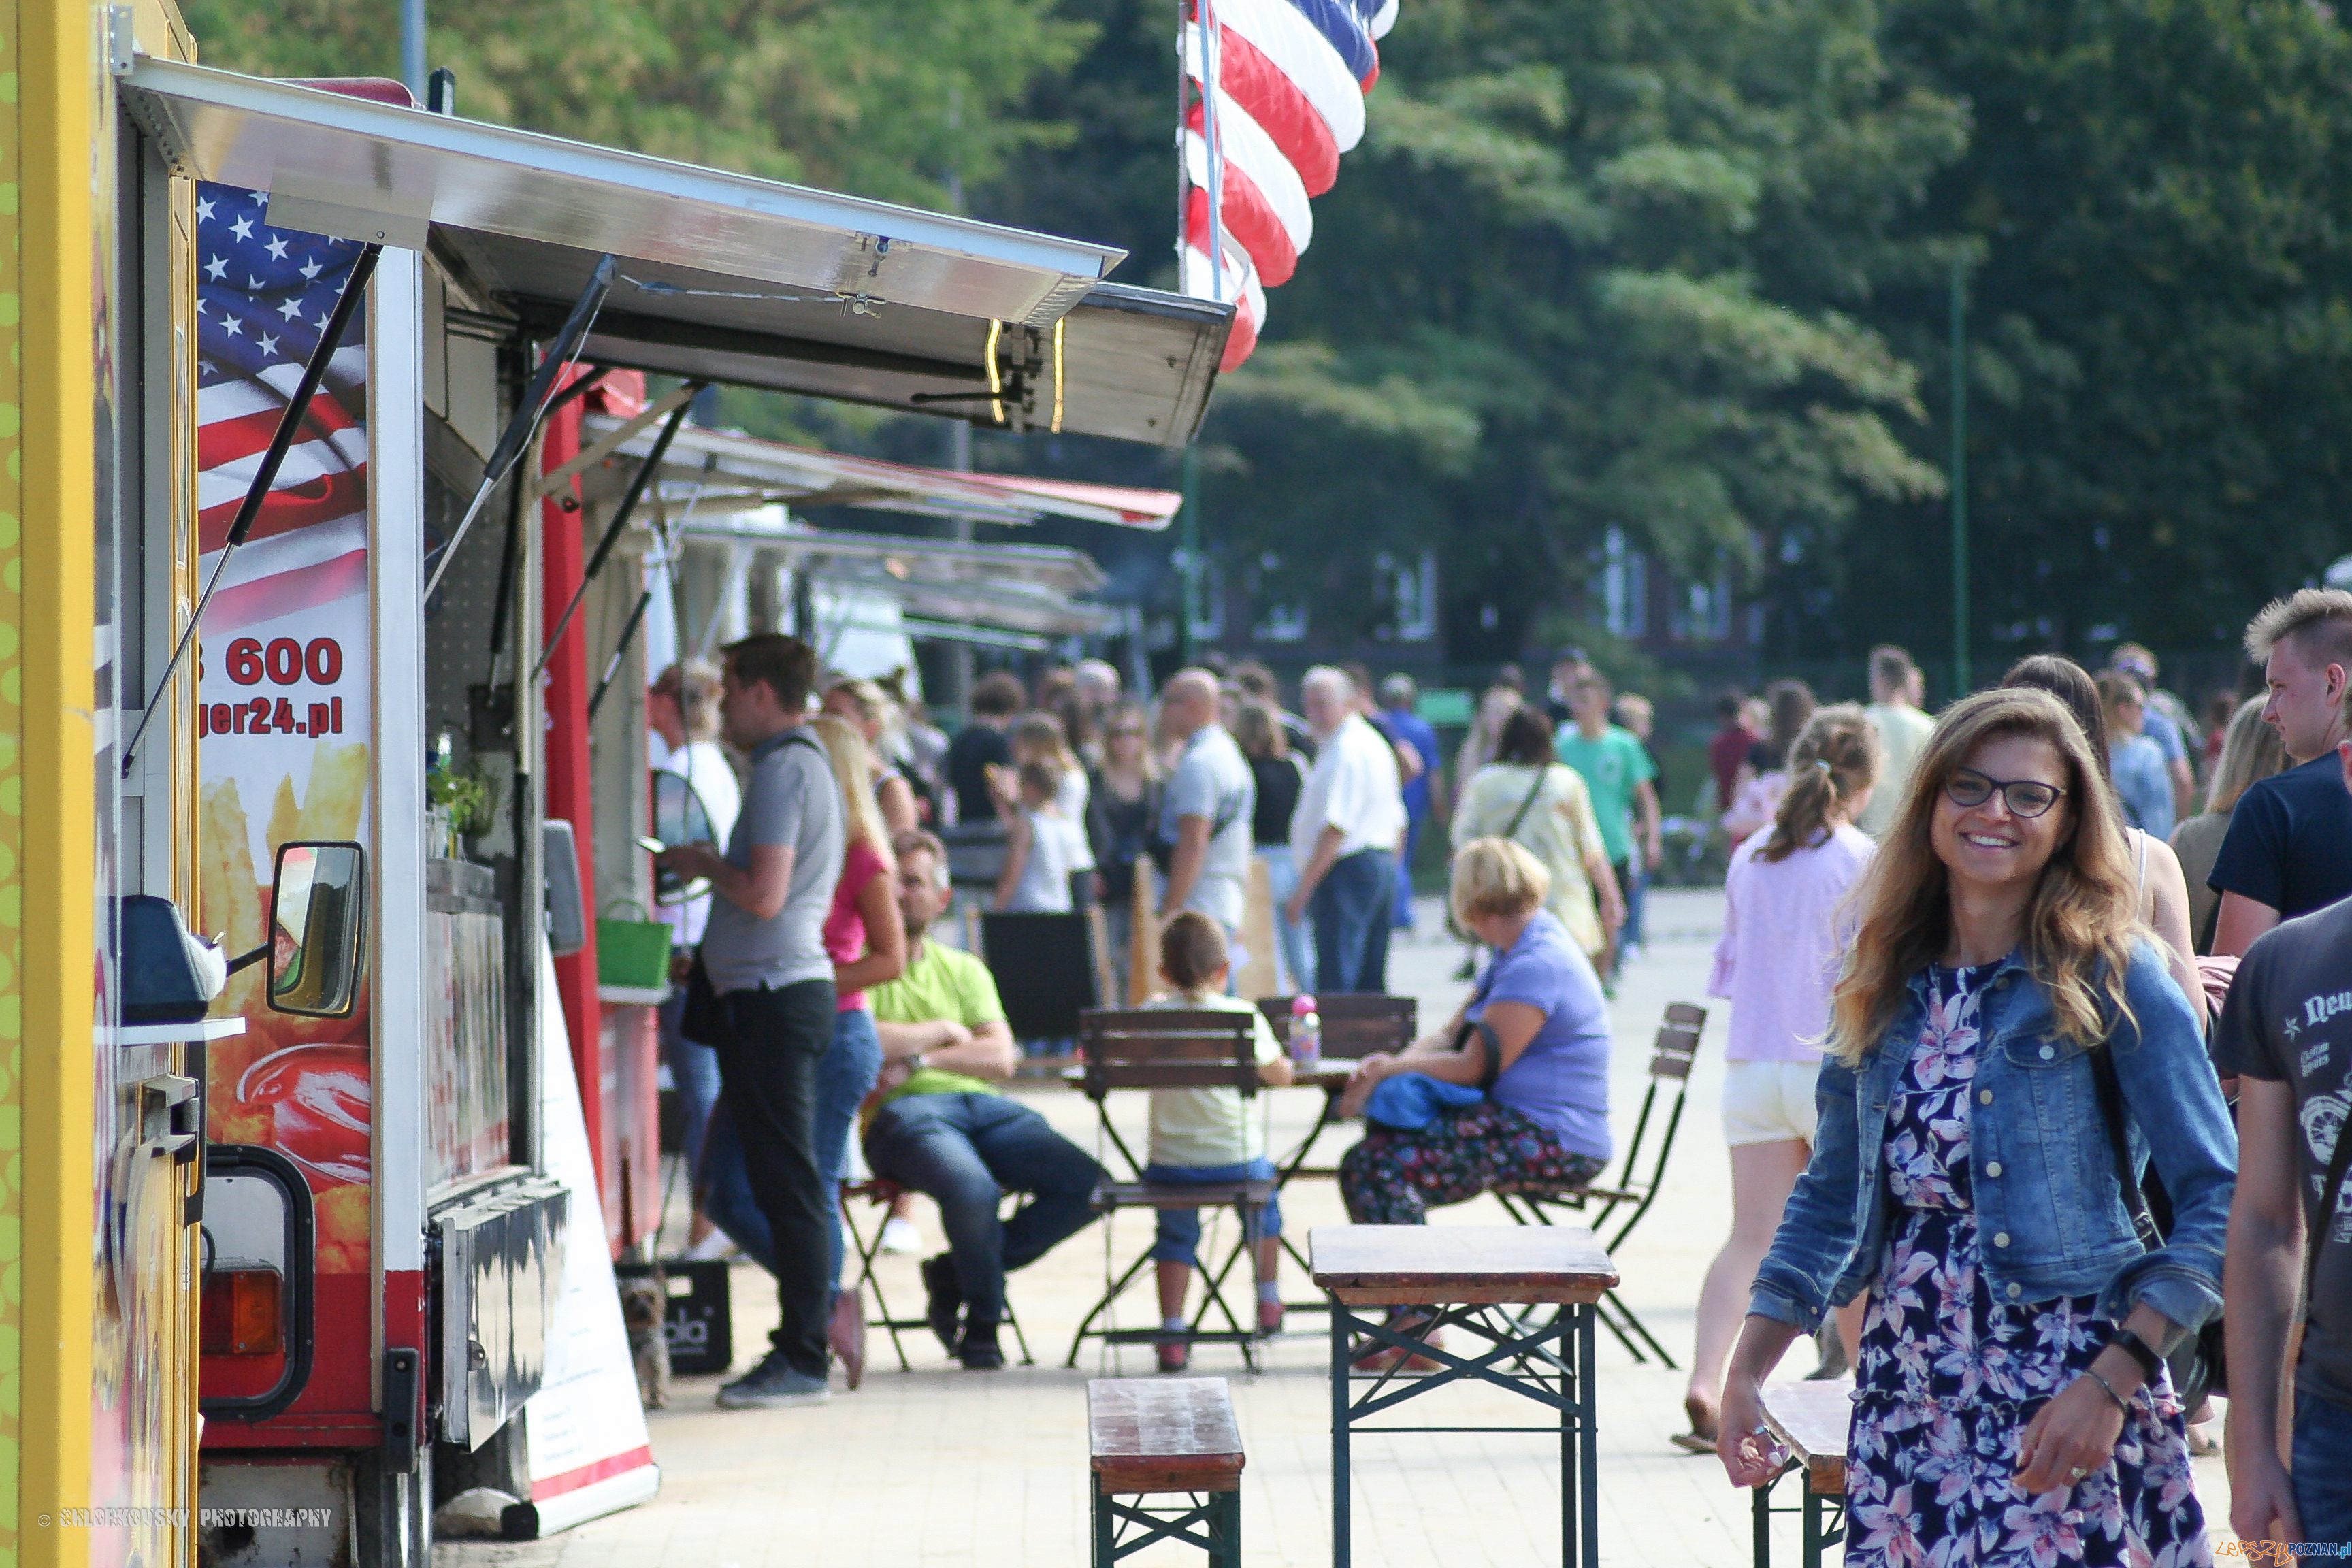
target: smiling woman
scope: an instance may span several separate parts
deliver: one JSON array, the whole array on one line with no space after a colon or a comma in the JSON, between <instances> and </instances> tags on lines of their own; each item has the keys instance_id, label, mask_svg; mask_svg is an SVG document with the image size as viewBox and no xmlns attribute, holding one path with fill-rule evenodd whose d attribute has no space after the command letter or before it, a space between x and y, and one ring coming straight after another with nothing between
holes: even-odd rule
<instances>
[{"instance_id":1,"label":"smiling woman","mask_svg":"<svg viewBox=\"0 0 2352 1568\"><path fill-rule=\"evenodd\" d=\"M1836 991L1814 1151L1758 1278L1720 1408L1718 1451L1735 1484L1752 1487L1778 1468L1760 1428L1760 1384L1795 1334L1867 1289L1847 1479L1850 1563L2206 1561L2181 1415L2161 1354L2219 1308L2220 1261L2235 1164L2234 1140L2196 1019L2143 926L2119 813L2080 723L2048 692L2005 688L1956 703L1936 729L1863 885L1860 936ZM2170 1236L2150 1247L2130 1222L2125 1193L2149 1158L2176 1205ZM2112 1087L2128 1159L2116 1155L2103 1079Z\"/></svg>"}]
</instances>

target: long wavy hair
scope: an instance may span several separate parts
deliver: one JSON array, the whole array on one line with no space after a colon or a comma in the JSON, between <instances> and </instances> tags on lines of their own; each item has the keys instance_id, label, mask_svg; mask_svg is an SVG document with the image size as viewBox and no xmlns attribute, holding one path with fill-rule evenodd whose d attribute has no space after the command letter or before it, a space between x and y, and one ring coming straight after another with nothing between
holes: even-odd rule
<instances>
[{"instance_id":1,"label":"long wavy hair","mask_svg":"<svg viewBox=\"0 0 2352 1568\"><path fill-rule=\"evenodd\" d=\"M2116 1021L2132 1016L2125 991L2133 941L2141 931L2137 885L2111 787L2074 715L2047 691L2002 688L1978 693L1947 709L1916 762L1902 802L1854 895L1860 920L1856 942L1832 994L1828 1048L1838 1060L1854 1067L1873 1050L1904 1002L1908 982L1948 949L1952 939L1948 871L1933 847L1931 826L1939 798L1953 775L1987 742L2016 735L2042 740L2060 754L2067 793L2051 810L2063 814L2058 841L2030 899L2020 956L2048 995L2061 1034L2087 1047L2100 1043Z\"/></svg>"},{"instance_id":2,"label":"long wavy hair","mask_svg":"<svg viewBox=\"0 0 2352 1568\"><path fill-rule=\"evenodd\" d=\"M1875 784L1881 769L1883 750L1874 726L1859 705L1841 704L1817 710L1790 749L1787 763L1790 778L1777 808L1772 832L1757 858L1768 861L1783 861L1800 849L1814 847L1827 839L1832 830L1829 819L1833 807L1849 806L1854 797Z\"/></svg>"}]
</instances>

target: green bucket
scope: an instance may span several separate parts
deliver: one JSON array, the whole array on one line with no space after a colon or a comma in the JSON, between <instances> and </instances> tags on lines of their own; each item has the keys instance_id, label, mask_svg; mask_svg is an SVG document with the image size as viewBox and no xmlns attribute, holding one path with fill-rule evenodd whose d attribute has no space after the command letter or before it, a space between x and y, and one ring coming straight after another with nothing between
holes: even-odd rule
<instances>
[{"instance_id":1,"label":"green bucket","mask_svg":"<svg viewBox=\"0 0 2352 1568\"><path fill-rule=\"evenodd\" d=\"M670 984L668 969L674 929L664 922L647 920L621 920L609 918L612 909L633 909L642 917L645 906L632 900L619 900L607 906L607 913L597 920L598 980L601 985L667 990Z\"/></svg>"}]
</instances>

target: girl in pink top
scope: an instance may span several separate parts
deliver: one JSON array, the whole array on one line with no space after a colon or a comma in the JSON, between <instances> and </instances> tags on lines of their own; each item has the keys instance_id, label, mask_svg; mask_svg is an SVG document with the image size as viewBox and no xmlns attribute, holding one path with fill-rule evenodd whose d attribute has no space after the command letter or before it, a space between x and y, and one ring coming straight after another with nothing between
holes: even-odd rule
<instances>
[{"instance_id":1,"label":"girl in pink top","mask_svg":"<svg viewBox=\"0 0 2352 1568\"><path fill-rule=\"evenodd\" d=\"M1710 994L1732 1001L1722 1107L1732 1172L1733 1226L1706 1275L1697 1310L1696 1346L1685 1404L1692 1429L1673 1440L1692 1451L1714 1452L1724 1367L1744 1313L1750 1284L1780 1222L1785 1202L1809 1161L1814 1128L1814 1081L1846 933L1839 908L1873 853L1873 842L1851 824L1866 804L1882 763L1877 732L1860 707L1849 704L1817 710L1789 750L1789 784L1778 805L1771 829L1746 838L1734 853L1727 874L1724 934L1716 950ZM1840 1327L1851 1346L1861 1311L1841 1312Z\"/></svg>"}]
</instances>

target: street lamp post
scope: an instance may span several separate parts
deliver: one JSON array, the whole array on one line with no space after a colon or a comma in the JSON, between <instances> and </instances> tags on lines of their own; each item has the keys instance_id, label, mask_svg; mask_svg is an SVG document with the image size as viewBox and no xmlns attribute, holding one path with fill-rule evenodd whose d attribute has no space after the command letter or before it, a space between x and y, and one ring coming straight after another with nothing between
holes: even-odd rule
<instances>
[{"instance_id":1,"label":"street lamp post","mask_svg":"<svg viewBox=\"0 0 2352 1568\"><path fill-rule=\"evenodd\" d=\"M1954 699L1967 695L1972 688L1969 647L1969 584L1967 456L1967 286L1965 253L1956 249L1950 261L1949 289L1951 380L1951 443L1950 473L1952 563Z\"/></svg>"}]
</instances>

